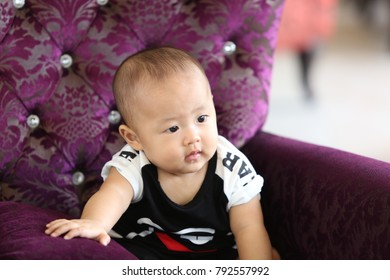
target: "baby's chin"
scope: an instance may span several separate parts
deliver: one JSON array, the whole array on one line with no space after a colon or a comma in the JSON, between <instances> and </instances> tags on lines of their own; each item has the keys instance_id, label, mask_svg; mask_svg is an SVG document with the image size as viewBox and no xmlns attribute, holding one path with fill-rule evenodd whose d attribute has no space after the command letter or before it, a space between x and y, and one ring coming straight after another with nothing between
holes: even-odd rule
<instances>
[{"instance_id":1,"label":"baby's chin","mask_svg":"<svg viewBox=\"0 0 390 280\"><path fill-rule=\"evenodd\" d=\"M177 176L196 175L201 172L206 170L208 166L208 161L196 161L192 162L185 162L185 164L180 168L170 170L170 172L168 173L174 174Z\"/></svg>"}]
</instances>

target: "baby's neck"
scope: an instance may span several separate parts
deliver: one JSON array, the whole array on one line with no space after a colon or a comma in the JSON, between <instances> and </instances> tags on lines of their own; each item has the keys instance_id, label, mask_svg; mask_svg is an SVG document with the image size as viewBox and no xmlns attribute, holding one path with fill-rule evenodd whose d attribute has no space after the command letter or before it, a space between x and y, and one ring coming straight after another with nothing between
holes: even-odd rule
<instances>
[{"instance_id":1,"label":"baby's neck","mask_svg":"<svg viewBox=\"0 0 390 280\"><path fill-rule=\"evenodd\" d=\"M202 185L205 178L207 172L208 164L206 164L202 169L195 173L185 174L180 174L180 175L168 173L158 170L158 179L160 183L162 189L169 199L173 202L179 205L185 205L192 201L200 189Z\"/></svg>"}]
</instances>

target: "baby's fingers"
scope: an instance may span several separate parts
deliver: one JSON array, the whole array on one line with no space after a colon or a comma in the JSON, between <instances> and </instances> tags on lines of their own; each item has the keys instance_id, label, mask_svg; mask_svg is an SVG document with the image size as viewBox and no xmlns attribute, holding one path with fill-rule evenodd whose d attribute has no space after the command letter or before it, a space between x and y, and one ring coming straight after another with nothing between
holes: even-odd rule
<instances>
[{"instance_id":1,"label":"baby's fingers","mask_svg":"<svg viewBox=\"0 0 390 280\"><path fill-rule=\"evenodd\" d=\"M67 231L65 235L64 234L64 239L69 240L75 237L77 237L82 236L81 229L78 227L74 228L73 228Z\"/></svg>"},{"instance_id":2,"label":"baby's fingers","mask_svg":"<svg viewBox=\"0 0 390 280\"><path fill-rule=\"evenodd\" d=\"M59 226L62 226L60 225L66 222L66 220L64 219L58 219L60 220L55 220L47 224L46 223L46 228L45 232L47 235L51 235Z\"/></svg>"},{"instance_id":3,"label":"baby's fingers","mask_svg":"<svg viewBox=\"0 0 390 280\"><path fill-rule=\"evenodd\" d=\"M62 219L60 220L56 220L52 222L47 225L47 230L46 228L45 233L53 237L57 237L70 231L78 227L78 224L69 220Z\"/></svg>"},{"instance_id":4,"label":"baby's fingers","mask_svg":"<svg viewBox=\"0 0 390 280\"><path fill-rule=\"evenodd\" d=\"M49 229L50 228L56 228L57 226L67 222L69 220L63 219L56 219L58 220L54 220L50 222L47 225L46 223L46 227Z\"/></svg>"}]
</instances>

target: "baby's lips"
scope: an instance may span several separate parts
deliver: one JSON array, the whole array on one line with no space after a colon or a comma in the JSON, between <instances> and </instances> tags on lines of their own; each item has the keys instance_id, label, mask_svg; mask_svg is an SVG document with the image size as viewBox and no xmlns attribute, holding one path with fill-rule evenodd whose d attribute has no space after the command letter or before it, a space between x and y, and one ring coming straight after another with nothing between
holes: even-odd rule
<instances>
[{"instance_id":1,"label":"baby's lips","mask_svg":"<svg viewBox=\"0 0 390 280\"><path fill-rule=\"evenodd\" d=\"M194 151L192 152L186 156L186 160L188 161L192 161L197 160L200 156L201 152L199 151Z\"/></svg>"}]
</instances>

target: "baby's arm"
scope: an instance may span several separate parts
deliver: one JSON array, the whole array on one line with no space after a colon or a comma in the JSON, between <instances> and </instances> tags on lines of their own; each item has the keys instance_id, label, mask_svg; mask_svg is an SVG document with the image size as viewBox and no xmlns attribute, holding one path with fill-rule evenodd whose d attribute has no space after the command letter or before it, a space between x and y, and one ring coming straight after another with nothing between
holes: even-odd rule
<instances>
[{"instance_id":1,"label":"baby's arm","mask_svg":"<svg viewBox=\"0 0 390 280\"><path fill-rule=\"evenodd\" d=\"M133 189L129 183L115 168L111 168L109 174L99 190L88 201L84 209L80 219L68 220L62 219L53 221L48 224L45 233L53 237L57 237L63 234L65 239L70 239L76 237L83 237L93 239L99 241L101 244L106 245L110 242L110 238L107 232L112 228L129 206L133 197Z\"/></svg>"},{"instance_id":2,"label":"baby's arm","mask_svg":"<svg viewBox=\"0 0 390 280\"><path fill-rule=\"evenodd\" d=\"M235 238L240 259L272 259L272 249L269 237L263 222L263 216L259 199L256 197L247 203L232 207L230 210L230 218L231 228Z\"/></svg>"}]
</instances>

